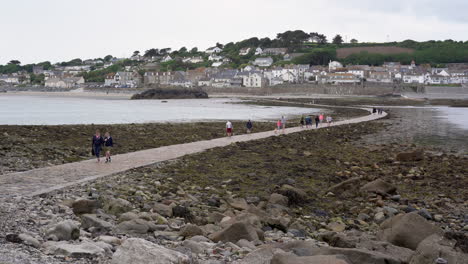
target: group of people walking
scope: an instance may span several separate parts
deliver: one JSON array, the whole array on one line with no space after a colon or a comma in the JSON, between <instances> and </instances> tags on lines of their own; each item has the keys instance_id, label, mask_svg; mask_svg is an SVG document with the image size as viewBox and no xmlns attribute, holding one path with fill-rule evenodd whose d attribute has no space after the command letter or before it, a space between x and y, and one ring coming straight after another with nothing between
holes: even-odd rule
<instances>
[{"instance_id":1,"label":"group of people walking","mask_svg":"<svg viewBox=\"0 0 468 264\"><path fill-rule=\"evenodd\" d=\"M311 128L313 126L313 122L315 122L315 127L318 128L319 124L325 122L330 126L333 120L332 116L326 116L323 114L314 116L310 115L305 116L301 116L300 123L301 127ZM277 120L275 130L275 134L276 134L282 131L284 134L286 127L286 117L282 115L281 119ZM228 121L226 123L226 133L229 138L233 135L233 126L232 122ZM247 134L253 132L253 122L249 119L245 126Z\"/></svg>"},{"instance_id":2,"label":"group of people walking","mask_svg":"<svg viewBox=\"0 0 468 264\"><path fill-rule=\"evenodd\" d=\"M329 116L325 117L324 114L319 114L321 115L316 115L314 119L314 117L310 115L306 116L307 117L301 116L301 118L300 122L302 129L305 125L306 128L312 127L313 125L313 121L315 121L315 127L318 128L319 124L324 122L328 123L328 126L330 126L333 120L331 116Z\"/></svg>"},{"instance_id":3,"label":"group of people walking","mask_svg":"<svg viewBox=\"0 0 468 264\"><path fill-rule=\"evenodd\" d=\"M91 149L92 155L94 155L97 159L98 164L100 161L100 154L102 150L103 148L104 150L106 159L105 163L109 163L112 161L111 158L111 150L113 146L113 140L109 132L105 133L104 137L102 137L99 130L96 130L95 134L92 139L92 151Z\"/></svg>"},{"instance_id":4,"label":"group of people walking","mask_svg":"<svg viewBox=\"0 0 468 264\"><path fill-rule=\"evenodd\" d=\"M383 109L381 108L375 108L375 106L372 110L372 113L375 114L379 114L379 115L383 114Z\"/></svg>"}]
</instances>

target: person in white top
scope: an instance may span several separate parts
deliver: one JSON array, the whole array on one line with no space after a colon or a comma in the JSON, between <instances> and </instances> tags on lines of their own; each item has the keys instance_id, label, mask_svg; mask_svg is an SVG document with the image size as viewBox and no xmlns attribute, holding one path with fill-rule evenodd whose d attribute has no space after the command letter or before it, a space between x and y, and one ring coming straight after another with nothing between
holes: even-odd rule
<instances>
[{"instance_id":1,"label":"person in white top","mask_svg":"<svg viewBox=\"0 0 468 264\"><path fill-rule=\"evenodd\" d=\"M232 136L233 125L232 124L229 120L228 122L227 120L226 127L227 136L230 137Z\"/></svg>"},{"instance_id":2,"label":"person in white top","mask_svg":"<svg viewBox=\"0 0 468 264\"><path fill-rule=\"evenodd\" d=\"M326 120L328 124L329 127L332 121L332 117L331 116L327 116L326 119Z\"/></svg>"}]
</instances>

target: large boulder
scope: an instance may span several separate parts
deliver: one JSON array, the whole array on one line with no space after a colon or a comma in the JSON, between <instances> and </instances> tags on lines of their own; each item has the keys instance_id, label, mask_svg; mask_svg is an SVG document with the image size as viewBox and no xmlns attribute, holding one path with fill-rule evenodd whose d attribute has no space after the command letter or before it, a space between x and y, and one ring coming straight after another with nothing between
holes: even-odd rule
<instances>
[{"instance_id":1,"label":"large boulder","mask_svg":"<svg viewBox=\"0 0 468 264\"><path fill-rule=\"evenodd\" d=\"M276 204L284 206L288 206L288 198L286 196L276 193L272 193L274 194L271 194L269 199L268 202L270 204Z\"/></svg>"},{"instance_id":2,"label":"large boulder","mask_svg":"<svg viewBox=\"0 0 468 264\"><path fill-rule=\"evenodd\" d=\"M355 177L346 180L329 188L327 192L340 193L353 188L353 187L357 185L359 186L361 184L358 184L362 181L363 177Z\"/></svg>"},{"instance_id":3,"label":"large boulder","mask_svg":"<svg viewBox=\"0 0 468 264\"><path fill-rule=\"evenodd\" d=\"M99 232L105 231L109 231L112 229L113 225L110 223L99 218L94 214L83 214L81 217L81 227L84 229L92 229Z\"/></svg>"},{"instance_id":4,"label":"large boulder","mask_svg":"<svg viewBox=\"0 0 468 264\"><path fill-rule=\"evenodd\" d=\"M173 215L173 211L172 207L161 203L155 203L152 210L157 213L165 217L172 217Z\"/></svg>"},{"instance_id":5,"label":"large boulder","mask_svg":"<svg viewBox=\"0 0 468 264\"><path fill-rule=\"evenodd\" d=\"M285 253L282 249L276 248L272 246L265 246L267 247L257 249L257 250L253 251L244 257L244 259L236 261L232 264L270 264L272 259L275 254Z\"/></svg>"},{"instance_id":6,"label":"large boulder","mask_svg":"<svg viewBox=\"0 0 468 264\"><path fill-rule=\"evenodd\" d=\"M199 235L203 236L204 235L204 231L199 227L190 223L182 228L179 235L185 238L189 237L188 238Z\"/></svg>"},{"instance_id":7,"label":"large boulder","mask_svg":"<svg viewBox=\"0 0 468 264\"><path fill-rule=\"evenodd\" d=\"M414 250L418 247L419 243L429 236L435 234L441 234L444 232L438 227L434 226L416 212L412 212L414 213L402 214L392 217L381 224L381 230L377 235L378 239L386 241L398 246L408 248Z\"/></svg>"},{"instance_id":8,"label":"large boulder","mask_svg":"<svg viewBox=\"0 0 468 264\"><path fill-rule=\"evenodd\" d=\"M129 221L125 221L119 224L114 228L114 232L118 234L145 234L149 232L154 230L153 227L152 223L142 219L134 219Z\"/></svg>"},{"instance_id":9,"label":"large boulder","mask_svg":"<svg viewBox=\"0 0 468 264\"><path fill-rule=\"evenodd\" d=\"M229 205L235 209L240 210L248 210L249 208L249 206L244 198L238 198L234 199L228 199L227 202Z\"/></svg>"},{"instance_id":10,"label":"large boulder","mask_svg":"<svg viewBox=\"0 0 468 264\"><path fill-rule=\"evenodd\" d=\"M230 242L235 243L241 239L245 239L249 241L255 241L263 239L263 232L249 224L244 222L239 222L233 224L226 228L211 235L210 239L215 242L220 242L218 241L226 242Z\"/></svg>"},{"instance_id":11,"label":"large boulder","mask_svg":"<svg viewBox=\"0 0 468 264\"><path fill-rule=\"evenodd\" d=\"M27 234L23 233L19 235L18 238L22 240L22 243L33 247L38 248L41 246L41 243L35 238Z\"/></svg>"},{"instance_id":12,"label":"large boulder","mask_svg":"<svg viewBox=\"0 0 468 264\"><path fill-rule=\"evenodd\" d=\"M46 235L46 237L50 240L58 241L65 240L75 240L79 238L80 234L80 230L78 226L74 222L70 220L60 222L53 227L47 230Z\"/></svg>"},{"instance_id":13,"label":"large boulder","mask_svg":"<svg viewBox=\"0 0 468 264\"><path fill-rule=\"evenodd\" d=\"M383 195L392 194L398 189L393 185L380 179L378 179L364 185L360 190L364 192L371 192Z\"/></svg>"},{"instance_id":14,"label":"large boulder","mask_svg":"<svg viewBox=\"0 0 468 264\"><path fill-rule=\"evenodd\" d=\"M143 239L135 238L130 238L126 240L121 246L117 248L116 252L113 254L111 264L146 264L150 263L155 264L187 264L191 262L188 256L176 251L169 249L163 247Z\"/></svg>"},{"instance_id":15,"label":"large boulder","mask_svg":"<svg viewBox=\"0 0 468 264\"><path fill-rule=\"evenodd\" d=\"M108 213L116 216L120 216L122 214L132 210L132 204L128 201L121 198L109 198L104 200L104 202L103 209Z\"/></svg>"},{"instance_id":16,"label":"large boulder","mask_svg":"<svg viewBox=\"0 0 468 264\"><path fill-rule=\"evenodd\" d=\"M370 251L374 251L390 256L395 259L399 260L402 263L409 263L410 260L414 253L414 251L410 249L396 246L390 243L384 241L364 240L355 245L358 248L362 248L366 249Z\"/></svg>"},{"instance_id":17,"label":"large boulder","mask_svg":"<svg viewBox=\"0 0 468 264\"><path fill-rule=\"evenodd\" d=\"M79 244L72 244L68 242L63 241L59 242L49 241L43 244L44 251L48 254L59 255L76 258L83 258L85 257L90 258L106 254L104 249L96 244L91 242L83 242Z\"/></svg>"},{"instance_id":18,"label":"large boulder","mask_svg":"<svg viewBox=\"0 0 468 264\"><path fill-rule=\"evenodd\" d=\"M93 200L81 199L82 200L77 200L73 202L71 206L73 210L74 213L78 215L79 214L90 214L94 213L96 209L97 209L99 204L97 200Z\"/></svg>"},{"instance_id":19,"label":"large boulder","mask_svg":"<svg viewBox=\"0 0 468 264\"><path fill-rule=\"evenodd\" d=\"M307 201L308 197L307 193L303 190L289 185L284 184L279 191L279 193L287 197L288 199L288 205L299 205L304 203Z\"/></svg>"},{"instance_id":20,"label":"large boulder","mask_svg":"<svg viewBox=\"0 0 468 264\"><path fill-rule=\"evenodd\" d=\"M435 234L424 239L418 246L414 255L411 259L410 264L419 264L434 263L434 260L440 257L446 260L450 264L463 264L468 263L468 255L461 252L457 252L454 248L455 243L444 238L439 235Z\"/></svg>"},{"instance_id":21,"label":"large boulder","mask_svg":"<svg viewBox=\"0 0 468 264\"><path fill-rule=\"evenodd\" d=\"M270 263L273 264L330 264L353 264L348 261L346 257L342 255L324 255L310 256L300 257L290 253L284 254L275 254Z\"/></svg>"},{"instance_id":22,"label":"large boulder","mask_svg":"<svg viewBox=\"0 0 468 264\"><path fill-rule=\"evenodd\" d=\"M424 159L424 152L420 150L415 150L417 151L410 152L406 152L398 153L396 156L396 160L402 162L410 162L419 161Z\"/></svg>"},{"instance_id":23,"label":"large boulder","mask_svg":"<svg viewBox=\"0 0 468 264\"><path fill-rule=\"evenodd\" d=\"M329 255L342 255L346 257L351 263L368 264L400 264L404 263L397 258L374 251L370 251L365 249L351 249L345 248L323 247L318 248L313 248L308 251L302 251L297 255L304 256Z\"/></svg>"}]
</instances>

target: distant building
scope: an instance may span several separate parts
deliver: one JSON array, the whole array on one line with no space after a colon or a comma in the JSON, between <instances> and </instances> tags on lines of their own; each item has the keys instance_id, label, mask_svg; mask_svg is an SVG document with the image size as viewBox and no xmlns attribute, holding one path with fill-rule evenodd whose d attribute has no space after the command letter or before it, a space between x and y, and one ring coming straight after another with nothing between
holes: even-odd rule
<instances>
[{"instance_id":1,"label":"distant building","mask_svg":"<svg viewBox=\"0 0 468 264\"><path fill-rule=\"evenodd\" d=\"M261 67L268 67L272 65L274 61L273 60L271 57L268 57L264 58L260 58L254 59L256 60L252 63L255 65Z\"/></svg>"},{"instance_id":2,"label":"distant building","mask_svg":"<svg viewBox=\"0 0 468 264\"><path fill-rule=\"evenodd\" d=\"M287 53L287 48L267 48L263 50L262 54L267 55L283 55Z\"/></svg>"},{"instance_id":3,"label":"distant building","mask_svg":"<svg viewBox=\"0 0 468 264\"><path fill-rule=\"evenodd\" d=\"M237 75L242 79L243 86L248 87L254 88L258 88L266 86L266 79L261 72L257 71L252 71L254 72L245 72L241 74Z\"/></svg>"},{"instance_id":4,"label":"distant building","mask_svg":"<svg viewBox=\"0 0 468 264\"><path fill-rule=\"evenodd\" d=\"M166 55L166 57L165 55L161 61L162 62L168 62L173 60L173 59L170 55Z\"/></svg>"},{"instance_id":5,"label":"distant building","mask_svg":"<svg viewBox=\"0 0 468 264\"><path fill-rule=\"evenodd\" d=\"M340 62L336 61L330 61L329 64L329 69L330 73L332 71L334 71L340 68L343 68L343 66Z\"/></svg>"},{"instance_id":6,"label":"distant building","mask_svg":"<svg viewBox=\"0 0 468 264\"><path fill-rule=\"evenodd\" d=\"M82 77L68 77L64 78L56 77L52 77L54 78L50 78L45 81L45 87L54 88L66 88L68 89L73 88L77 88L81 85L85 83L85 79Z\"/></svg>"},{"instance_id":7,"label":"distant building","mask_svg":"<svg viewBox=\"0 0 468 264\"><path fill-rule=\"evenodd\" d=\"M425 80L425 76L422 74L404 74L402 80L403 78L403 83L410 84L423 84Z\"/></svg>"},{"instance_id":8,"label":"distant building","mask_svg":"<svg viewBox=\"0 0 468 264\"><path fill-rule=\"evenodd\" d=\"M263 49L259 47L257 47L255 51L254 55L262 55L263 53Z\"/></svg>"},{"instance_id":9,"label":"distant building","mask_svg":"<svg viewBox=\"0 0 468 264\"><path fill-rule=\"evenodd\" d=\"M368 76L367 81L373 82L392 83L393 81L392 75L391 73L387 71L383 72L377 71L373 71L369 73L369 78Z\"/></svg>"},{"instance_id":10,"label":"distant building","mask_svg":"<svg viewBox=\"0 0 468 264\"><path fill-rule=\"evenodd\" d=\"M214 54L222 52L222 49L218 47L214 47L207 49L205 52L208 54Z\"/></svg>"},{"instance_id":11,"label":"distant building","mask_svg":"<svg viewBox=\"0 0 468 264\"><path fill-rule=\"evenodd\" d=\"M239 55L242 56L248 55L251 50L251 49L249 46L248 48L244 48L239 51Z\"/></svg>"},{"instance_id":12,"label":"distant building","mask_svg":"<svg viewBox=\"0 0 468 264\"><path fill-rule=\"evenodd\" d=\"M355 84L360 83L360 79L355 76L355 75L348 73L331 73L323 77L322 82L324 82L334 84Z\"/></svg>"},{"instance_id":13,"label":"distant building","mask_svg":"<svg viewBox=\"0 0 468 264\"><path fill-rule=\"evenodd\" d=\"M33 66L33 74L37 75L45 73L44 72L44 68L41 66Z\"/></svg>"}]
</instances>

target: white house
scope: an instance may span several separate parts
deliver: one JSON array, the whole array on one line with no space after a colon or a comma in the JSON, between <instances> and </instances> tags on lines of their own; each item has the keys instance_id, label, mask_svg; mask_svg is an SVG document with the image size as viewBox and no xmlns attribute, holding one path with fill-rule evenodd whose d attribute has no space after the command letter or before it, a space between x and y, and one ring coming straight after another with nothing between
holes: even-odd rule
<instances>
[{"instance_id":1,"label":"white house","mask_svg":"<svg viewBox=\"0 0 468 264\"><path fill-rule=\"evenodd\" d=\"M348 73L331 73L325 76L321 76L324 78L325 82L335 84L355 84L360 83L360 81L355 75Z\"/></svg>"},{"instance_id":2,"label":"white house","mask_svg":"<svg viewBox=\"0 0 468 264\"><path fill-rule=\"evenodd\" d=\"M248 48L244 48L239 51L239 55L242 56L248 55L251 50L251 49L249 46Z\"/></svg>"},{"instance_id":3,"label":"white house","mask_svg":"<svg viewBox=\"0 0 468 264\"><path fill-rule=\"evenodd\" d=\"M210 48L205 51L207 54L214 54L222 52L222 49L218 47L212 47L214 48Z\"/></svg>"},{"instance_id":4,"label":"white house","mask_svg":"<svg viewBox=\"0 0 468 264\"><path fill-rule=\"evenodd\" d=\"M431 71L432 75L436 75L443 76L447 77L450 76L448 68L432 68Z\"/></svg>"},{"instance_id":5,"label":"white house","mask_svg":"<svg viewBox=\"0 0 468 264\"><path fill-rule=\"evenodd\" d=\"M255 51L255 55L259 55L263 54L263 49L259 47L257 47Z\"/></svg>"},{"instance_id":6,"label":"white house","mask_svg":"<svg viewBox=\"0 0 468 264\"><path fill-rule=\"evenodd\" d=\"M5 83L12 84L19 84L20 82L20 81L18 76L6 75L0 75L0 81Z\"/></svg>"},{"instance_id":7,"label":"white house","mask_svg":"<svg viewBox=\"0 0 468 264\"><path fill-rule=\"evenodd\" d=\"M253 73L249 73L247 76L243 76L243 85L246 87L263 87L265 84L265 79L263 76L260 72L251 72Z\"/></svg>"},{"instance_id":8,"label":"white house","mask_svg":"<svg viewBox=\"0 0 468 264\"><path fill-rule=\"evenodd\" d=\"M222 61L218 61L218 62L211 63L213 64L211 66L216 68L221 66L222 64L223 66L223 62Z\"/></svg>"},{"instance_id":9,"label":"white house","mask_svg":"<svg viewBox=\"0 0 468 264\"><path fill-rule=\"evenodd\" d=\"M221 61L225 58L223 56L215 55L217 54L213 54L209 56L208 60L211 61Z\"/></svg>"},{"instance_id":10,"label":"white house","mask_svg":"<svg viewBox=\"0 0 468 264\"><path fill-rule=\"evenodd\" d=\"M436 85L443 84L449 84L450 82L450 77L448 76L436 74L429 74L429 73L425 75L425 83L428 84Z\"/></svg>"},{"instance_id":11,"label":"white house","mask_svg":"<svg viewBox=\"0 0 468 264\"><path fill-rule=\"evenodd\" d=\"M45 81L45 87L56 88L75 88L80 86L80 85L85 83L85 79L82 77L76 77L60 78L54 77L56 78L49 78L49 79Z\"/></svg>"},{"instance_id":12,"label":"white house","mask_svg":"<svg viewBox=\"0 0 468 264\"><path fill-rule=\"evenodd\" d=\"M330 61L329 64L329 71L335 71L336 69L343 68L343 66L340 62L336 61Z\"/></svg>"},{"instance_id":13,"label":"white house","mask_svg":"<svg viewBox=\"0 0 468 264\"><path fill-rule=\"evenodd\" d=\"M168 62L173 60L171 56L170 55L166 55L166 57L165 55L161 61L162 62Z\"/></svg>"},{"instance_id":14,"label":"white house","mask_svg":"<svg viewBox=\"0 0 468 264\"><path fill-rule=\"evenodd\" d=\"M403 77L403 82L409 84L423 84L425 80L425 76L421 74L422 75L414 74L405 74Z\"/></svg>"},{"instance_id":15,"label":"white house","mask_svg":"<svg viewBox=\"0 0 468 264\"><path fill-rule=\"evenodd\" d=\"M271 57L267 57L265 58L259 58L255 59L255 62L254 60L253 64L258 66L261 67L268 67L272 65L274 61L273 60Z\"/></svg>"}]
</instances>

